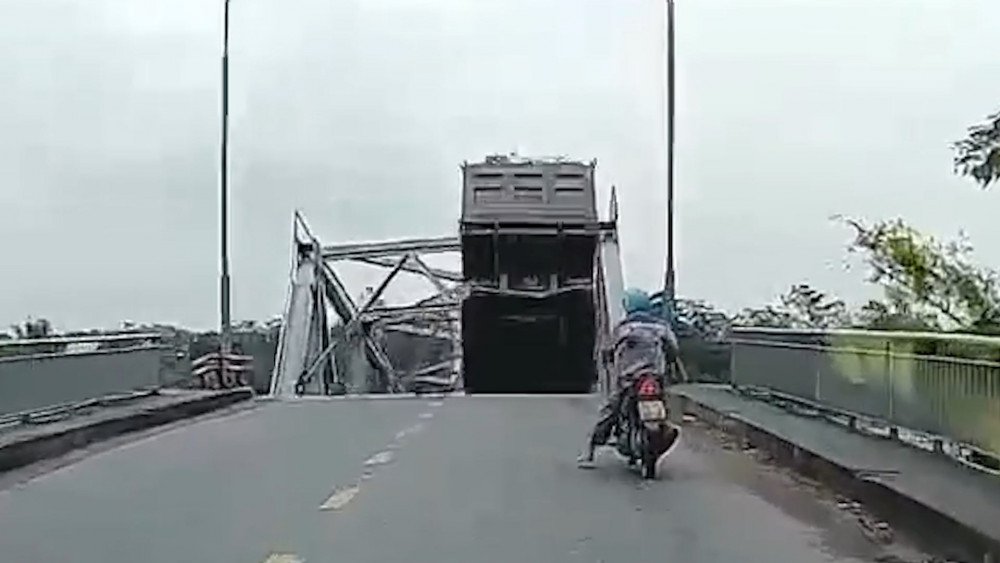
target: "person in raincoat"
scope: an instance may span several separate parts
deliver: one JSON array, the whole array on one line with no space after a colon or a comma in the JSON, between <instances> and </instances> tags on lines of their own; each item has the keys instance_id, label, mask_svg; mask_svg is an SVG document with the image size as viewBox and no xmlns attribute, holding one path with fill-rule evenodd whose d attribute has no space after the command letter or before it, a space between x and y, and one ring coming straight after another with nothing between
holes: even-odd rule
<instances>
[{"instance_id":1,"label":"person in raincoat","mask_svg":"<svg viewBox=\"0 0 1000 563\"><path fill-rule=\"evenodd\" d=\"M673 383L671 374L679 353L677 339L668 322L654 313L652 300L646 292L638 289L630 289L625 292L623 303L626 316L615 328L613 335L613 372L615 379L612 389L602 406L599 417L591 433L587 448L577 461L585 468L592 465L596 449L608 442L616 422L622 399L639 370L651 368L661 375L661 381L665 384Z\"/></svg>"}]
</instances>

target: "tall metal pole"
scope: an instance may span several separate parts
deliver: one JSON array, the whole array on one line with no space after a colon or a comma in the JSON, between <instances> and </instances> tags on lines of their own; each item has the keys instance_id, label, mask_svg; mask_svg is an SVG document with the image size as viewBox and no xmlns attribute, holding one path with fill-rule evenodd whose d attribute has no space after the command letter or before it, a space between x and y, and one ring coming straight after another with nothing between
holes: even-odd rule
<instances>
[{"instance_id":1,"label":"tall metal pole","mask_svg":"<svg viewBox=\"0 0 1000 563\"><path fill-rule=\"evenodd\" d=\"M674 12L674 0L666 0L667 21L667 156L667 238L665 284L665 295L668 299L672 314L676 290L674 241L674 166L675 112L675 39Z\"/></svg>"},{"instance_id":2,"label":"tall metal pole","mask_svg":"<svg viewBox=\"0 0 1000 563\"><path fill-rule=\"evenodd\" d=\"M222 61L221 96L221 109L222 119L221 128L220 211L221 215L220 222L221 265L220 278L220 331L221 337L220 346L222 354L229 354L231 347L230 269L229 261L228 234L228 120L228 62L229 40L229 12L230 0L224 0L223 46Z\"/></svg>"}]
</instances>

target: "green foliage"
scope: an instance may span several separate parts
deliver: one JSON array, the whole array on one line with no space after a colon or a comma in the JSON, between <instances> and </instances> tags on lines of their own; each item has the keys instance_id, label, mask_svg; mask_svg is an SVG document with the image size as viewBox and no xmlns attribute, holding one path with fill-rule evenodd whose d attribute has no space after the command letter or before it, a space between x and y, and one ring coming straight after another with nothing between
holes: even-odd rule
<instances>
[{"instance_id":1,"label":"green foliage","mask_svg":"<svg viewBox=\"0 0 1000 563\"><path fill-rule=\"evenodd\" d=\"M938 329L932 317L922 317L914 314L909 309L906 302L888 302L877 300L870 300L861 307L855 316L856 326L874 330L911 331L916 332L933 331Z\"/></svg>"},{"instance_id":2,"label":"green foliage","mask_svg":"<svg viewBox=\"0 0 1000 563\"><path fill-rule=\"evenodd\" d=\"M746 308L733 319L734 325L778 328L834 328L848 326L853 321L846 305L842 300L834 298L804 283L800 283L792 286L787 293L779 297L777 304L771 304L758 308Z\"/></svg>"},{"instance_id":3,"label":"green foliage","mask_svg":"<svg viewBox=\"0 0 1000 563\"><path fill-rule=\"evenodd\" d=\"M974 264L971 259L972 246L964 236L954 241L942 242L931 236L921 233L900 219L896 219L867 224L855 219L839 218L855 232L848 251L861 255L869 271L867 281L881 286L884 292L884 300L867 304L861 311L865 324L891 328L901 326L927 329L948 330L959 329L980 332L994 331L1000 318L1000 278L994 270Z\"/></svg>"},{"instance_id":4,"label":"green foliage","mask_svg":"<svg viewBox=\"0 0 1000 563\"><path fill-rule=\"evenodd\" d=\"M813 288L807 284L802 283L792 286L788 292L780 298L781 306L792 318L793 326L799 326L823 328L833 328L845 326L850 324L851 318L846 305L842 300L831 297L823 292Z\"/></svg>"},{"instance_id":5,"label":"green foliage","mask_svg":"<svg viewBox=\"0 0 1000 563\"><path fill-rule=\"evenodd\" d=\"M1000 111L989 116L985 122L970 127L966 138L954 143L954 164L956 172L963 176L971 178L984 189L1000 178Z\"/></svg>"},{"instance_id":6,"label":"green foliage","mask_svg":"<svg viewBox=\"0 0 1000 563\"><path fill-rule=\"evenodd\" d=\"M680 298L676 300L675 307L677 316L688 333L687 335L710 341L718 341L724 339L730 325L730 320L725 313L717 309L709 303L703 300L687 299Z\"/></svg>"},{"instance_id":7,"label":"green foliage","mask_svg":"<svg viewBox=\"0 0 1000 563\"><path fill-rule=\"evenodd\" d=\"M792 317L778 306L768 304L762 307L750 308L746 308L739 312L733 319L732 323L736 326L748 326L770 328L789 328L793 326Z\"/></svg>"}]
</instances>

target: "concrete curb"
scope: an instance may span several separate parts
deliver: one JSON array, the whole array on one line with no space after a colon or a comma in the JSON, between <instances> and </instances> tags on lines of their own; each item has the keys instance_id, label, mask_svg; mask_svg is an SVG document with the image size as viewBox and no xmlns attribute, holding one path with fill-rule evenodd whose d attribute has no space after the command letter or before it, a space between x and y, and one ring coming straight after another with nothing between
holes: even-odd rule
<instances>
[{"instance_id":1,"label":"concrete curb","mask_svg":"<svg viewBox=\"0 0 1000 563\"><path fill-rule=\"evenodd\" d=\"M242 388L215 393L170 404L153 407L137 412L132 412L53 433L27 437L0 447L0 474L38 462L58 457L87 445L130 433L151 428L216 410L253 398L252 389Z\"/></svg>"},{"instance_id":2,"label":"concrete curb","mask_svg":"<svg viewBox=\"0 0 1000 563\"><path fill-rule=\"evenodd\" d=\"M993 538L972 527L957 521L933 507L908 496L876 480L871 479L820 454L806 449L737 414L725 412L684 394L672 394L672 400L679 410L735 437L740 444L768 452L776 462L817 481L862 503L880 518L926 544L929 549L951 560L980 563L1000 562L1000 539Z\"/></svg>"}]
</instances>

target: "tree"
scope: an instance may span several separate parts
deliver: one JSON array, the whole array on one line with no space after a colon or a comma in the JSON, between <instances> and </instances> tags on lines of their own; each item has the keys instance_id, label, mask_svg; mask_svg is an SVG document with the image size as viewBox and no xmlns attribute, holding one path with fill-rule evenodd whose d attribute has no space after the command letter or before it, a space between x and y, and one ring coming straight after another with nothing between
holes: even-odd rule
<instances>
[{"instance_id":1,"label":"tree","mask_svg":"<svg viewBox=\"0 0 1000 563\"><path fill-rule=\"evenodd\" d=\"M967 137L953 144L955 152L953 160L956 172L963 176L972 178L981 188L986 189L994 182L1000 178L1000 111L987 117L987 121L969 127Z\"/></svg>"},{"instance_id":2,"label":"tree","mask_svg":"<svg viewBox=\"0 0 1000 563\"><path fill-rule=\"evenodd\" d=\"M849 247L849 253L861 254L869 270L867 281L883 286L884 301L869 304L862 310L868 322L895 324L941 329L959 329L988 332L1000 325L1000 279L996 271L974 264L971 260L972 247L963 234L955 241L942 242L931 236L921 233L900 219L877 222L870 225L856 219L838 218L855 232Z\"/></svg>"},{"instance_id":3,"label":"tree","mask_svg":"<svg viewBox=\"0 0 1000 563\"><path fill-rule=\"evenodd\" d=\"M779 297L777 304L772 304L759 308L747 308L740 312L733 320L735 325L779 328L837 328L851 325L851 316L846 305L842 300L834 298L804 283L792 285L787 293Z\"/></svg>"},{"instance_id":4,"label":"tree","mask_svg":"<svg viewBox=\"0 0 1000 563\"><path fill-rule=\"evenodd\" d=\"M789 292L780 297L782 307L792 318L793 326L798 326L814 328L834 328L847 326L851 324L851 318L846 305L842 300L830 296L804 283L800 283L791 287Z\"/></svg>"},{"instance_id":5,"label":"tree","mask_svg":"<svg viewBox=\"0 0 1000 563\"><path fill-rule=\"evenodd\" d=\"M730 320L724 312L720 311L706 301L680 298L676 300L675 307L678 320L682 323L681 331L688 332L692 336L711 341L724 339L730 325Z\"/></svg>"},{"instance_id":6,"label":"tree","mask_svg":"<svg viewBox=\"0 0 1000 563\"><path fill-rule=\"evenodd\" d=\"M738 326L773 328L789 328L793 326L793 322L791 317L787 312L773 305L766 305L762 307L750 308L745 308L738 313L733 319L733 325Z\"/></svg>"},{"instance_id":7,"label":"tree","mask_svg":"<svg viewBox=\"0 0 1000 563\"><path fill-rule=\"evenodd\" d=\"M868 329L879 330L912 331L919 332L933 331L938 329L933 316L924 314L915 314L906 302L889 299L885 301L874 299L864 304L856 314L857 325Z\"/></svg>"}]
</instances>

